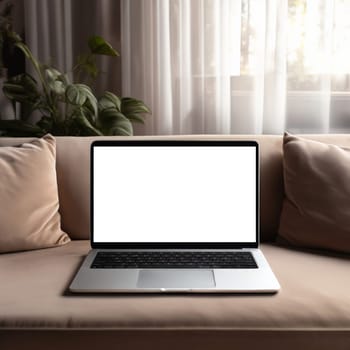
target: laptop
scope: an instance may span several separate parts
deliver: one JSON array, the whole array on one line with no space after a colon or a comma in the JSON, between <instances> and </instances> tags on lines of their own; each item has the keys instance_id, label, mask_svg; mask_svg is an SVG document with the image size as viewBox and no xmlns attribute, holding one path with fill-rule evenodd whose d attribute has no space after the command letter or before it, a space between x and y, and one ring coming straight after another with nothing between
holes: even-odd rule
<instances>
[{"instance_id":1,"label":"laptop","mask_svg":"<svg viewBox=\"0 0 350 350\"><path fill-rule=\"evenodd\" d=\"M130 140L108 141L99 140L91 144L91 249L69 287L70 292L86 293L276 293L281 287L259 247L259 147L256 141L201 140Z\"/></svg>"}]
</instances>

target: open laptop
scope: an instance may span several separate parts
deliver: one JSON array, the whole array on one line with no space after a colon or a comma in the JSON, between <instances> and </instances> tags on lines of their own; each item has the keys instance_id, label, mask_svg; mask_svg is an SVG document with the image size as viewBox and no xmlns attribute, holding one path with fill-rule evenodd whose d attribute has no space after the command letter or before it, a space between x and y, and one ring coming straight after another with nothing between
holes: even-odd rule
<instances>
[{"instance_id":1,"label":"open laptop","mask_svg":"<svg viewBox=\"0 0 350 350\"><path fill-rule=\"evenodd\" d=\"M222 141L148 140L122 140L118 141L94 141L91 146L91 249L69 288L71 292L134 293L182 292L231 293L235 292L270 293L277 292L280 286L259 247L259 147L255 141Z\"/></svg>"}]
</instances>

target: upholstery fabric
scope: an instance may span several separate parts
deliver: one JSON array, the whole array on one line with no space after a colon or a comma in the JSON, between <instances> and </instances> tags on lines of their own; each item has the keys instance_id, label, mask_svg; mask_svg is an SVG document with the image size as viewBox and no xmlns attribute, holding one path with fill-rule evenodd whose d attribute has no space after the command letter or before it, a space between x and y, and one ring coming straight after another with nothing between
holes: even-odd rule
<instances>
[{"instance_id":1,"label":"upholstery fabric","mask_svg":"<svg viewBox=\"0 0 350 350\"><path fill-rule=\"evenodd\" d=\"M57 147L57 171L60 205L60 212L62 216L62 226L72 239L88 239L90 234L90 144L97 138L89 137L56 137ZM228 136L206 135L192 135L188 136L167 136L166 139L233 139L256 140L260 143L261 165L261 238L264 241L274 240L277 231L283 196L282 167L282 150L281 146L282 140L280 136L232 135ZM0 138L0 145L14 145L31 139ZM132 139L161 139L165 137L132 137ZM101 137L97 139L108 139L119 140L119 137ZM122 137L123 141L129 137Z\"/></svg>"},{"instance_id":2,"label":"upholstery fabric","mask_svg":"<svg viewBox=\"0 0 350 350\"><path fill-rule=\"evenodd\" d=\"M56 329L173 330L297 330L350 331L350 299L349 258L344 255L321 255L310 252L296 251L269 244L263 244L262 249L281 285L281 291L274 295L130 295L75 295L67 293L67 288L89 248L89 241L72 241L66 245L56 248L0 255L0 329L14 328Z\"/></svg>"},{"instance_id":3,"label":"upholstery fabric","mask_svg":"<svg viewBox=\"0 0 350 350\"><path fill-rule=\"evenodd\" d=\"M50 247L67 243L70 239L61 229L60 215L58 211L59 205L56 171L55 146L55 139L49 135L41 139L35 140L29 143L24 143L18 147L0 147L0 253L14 251L18 251Z\"/></svg>"},{"instance_id":4,"label":"upholstery fabric","mask_svg":"<svg viewBox=\"0 0 350 350\"><path fill-rule=\"evenodd\" d=\"M279 229L280 236L289 243L298 246L340 251L350 253L350 183L349 179L350 169L350 148L343 148L286 134L284 138L284 156L283 160L284 166L284 184L286 196L284 200Z\"/></svg>"},{"instance_id":5,"label":"upholstery fabric","mask_svg":"<svg viewBox=\"0 0 350 350\"><path fill-rule=\"evenodd\" d=\"M350 341L349 255L335 253L329 254L285 248L270 243L262 245L262 249L281 285L281 291L275 295L195 295L73 295L66 292L70 283L89 249L89 241L76 241L55 248L0 255L0 346L1 350L14 349L64 349L83 348L87 350L112 346L123 349L250 349L269 349L348 350ZM57 176L63 229L74 239L89 238L89 147L94 138L57 137ZM261 239L267 241L275 240L284 194L282 156L282 137L265 135L195 136L191 135L180 138L251 139L259 141L261 152ZM310 135L304 138L350 147L350 135ZM0 146L21 144L33 139L0 138Z\"/></svg>"},{"instance_id":6,"label":"upholstery fabric","mask_svg":"<svg viewBox=\"0 0 350 350\"><path fill-rule=\"evenodd\" d=\"M63 138L57 138L57 171L58 175L61 211L63 222L63 227L70 235L71 239L85 239L89 238L90 225L90 214L89 210L90 196L90 148L91 142L97 138ZM261 232L262 240L270 240L274 239L278 226L283 194L282 172L281 151L281 138L276 136L256 138L260 142L261 154ZM199 136L192 135L190 136L172 136L166 138L168 139L252 139L251 136ZM162 139L162 137L135 137L132 139ZM117 137L104 139L119 139Z\"/></svg>"},{"instance_id":7,"label":"upholstery fabric","mask_svg":"<svg viewBox=\"0 0 350 350\"><path fill-rule=\"evenodd\" d=\"M57 149L57 175L62 227L72 239L88 239L90 234L90 216L89 212L90 198L90 165L89 154L91 142L98 138L90 137L56 137ZM282 148L282 135L190 135L186 136L164 136L130 137L134 139L232 139L256 140L260 145L260 153L261 167L260 171L261 203L261 241L271 241L275 240L279 225L280 215L284 196L283 179ZM350 135L323 134L325 135L304 135L305 138L346 147L350 147ZM33 140L32 138L0 138L0 146L15 145ZM119 137L100 137L97 139L120 139ZM128 137L121 138L128 139Z\"/></svg>"}]
</instances>

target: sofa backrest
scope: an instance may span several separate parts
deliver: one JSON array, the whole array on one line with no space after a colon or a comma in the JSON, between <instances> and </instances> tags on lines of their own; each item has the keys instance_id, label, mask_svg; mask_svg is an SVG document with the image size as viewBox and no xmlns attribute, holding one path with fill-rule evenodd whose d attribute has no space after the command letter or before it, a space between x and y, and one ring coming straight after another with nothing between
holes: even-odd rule
<instances>
[{"instance_id":1,"label":"sofa backrest","mask_svg":"<svg viewBox=\"0 0 350 350\"><path fill-rule=\"evenodd\" d=\"M62 228L69 234L72 239L88 239L90 234L90 143L96 139L120 139L120 137L105 137L101 138L89 137L57 137L57 171L60 205L60 211L62 218ZM261 186L261 241L273 241L277 232L284 193L283 186L282 135L201 135L190 135L188 136L177 136L158 137L154 136L140 137L130 137L134 139L221 139L238 139L255 140L259 142L260 148L261 170L260 174ZM350 135L330 135L310 135L304 137L329 143L350 147ZM0 146L17 145L30 140L30 138L0 138Z\"/></svg>"}]
</instances>

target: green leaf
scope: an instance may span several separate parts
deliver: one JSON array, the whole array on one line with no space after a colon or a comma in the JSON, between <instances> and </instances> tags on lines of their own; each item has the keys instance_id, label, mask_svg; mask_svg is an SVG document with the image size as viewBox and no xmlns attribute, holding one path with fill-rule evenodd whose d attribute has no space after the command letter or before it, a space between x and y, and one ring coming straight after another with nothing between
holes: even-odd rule
<instances>
[{"instance_id":1,"label":"green leaf","mask_svg":"<svg viewBox=\"0 0 350 350\"><path fill-rule=\"evenodd\" d=\"M87 100L85 104L81 107L80 107L82 110L82 112L87 119L92 123L95 123L96 119L96 116L95 111L90 102Z\"/></svg>"},{"instance_id":2,"label":"green leaf","mask_svg":"<svg viewBox=\"0 0 350 350\"><path fill-rule=\"evenodd\" d=\"M98 107L100 111L103 111L105 109L114 108L118 110L119 112L121 109L121 101L119 97L112 93L108 91L107 90L99 100L98 103Z\"/></svg>"},{"instance_id":3,"label":"green leaf","mask_svg":"<svg viewBox=\"0 0 350 350\"><path fill-rule=\"evenodd\" d=\"M83 129L84 130L86 135L89 136L103 136L103 132L102 134L98 129L94 127L81 111L79 113L74 116L74 118L75 122L79 124Z\"/></svg>"},{"instance_id":4,"label":"green leaf","mask_svg":"<svg viewBox=\"0 0 350 350\"><path fill-rule=\"evenodd\" d=\"M131 114L141 114L139 113L149 114L151 113L150 109L145 105L143 101L136 99L128 97L126 97L121 99L121 112L126 115Z\"/></svg>"},{"instance_id":5,"label":"green leaf","mask_svg":"<svg viewBox=\"0 0 350 350\"><path fill-rule=\"evenodd\" d=\"M135 114L137 115L126 115L126 118L130 120L132 122L140 123L143 124L145 123L144 118L145 117Z\"/></svg>"},{"instance_id":6,"label":"green leaf","mask_svg":"<svg viewBox=\"0 0 350 350\"><path fill-rule=\"evenodd\" d=\"M122 113L126 115L126 116L138 114L147 114L150 112L147 112L145 108L141 107L127 107L129 108L124 108L122 109Z\"/></svg>"},{"instance_id":7,"label":"green leaf","mask_svg":"<svg viewBox=\"0 0 350 350\"><path fill-rule=\"evenodd\" d=\"M83 71L93 78L94 79L98 76L99 72L98 68L97 68L95 56L93 54L89 53L90 54L83 54L78 56L77 60L77 64L75 68L74 67L75 70L79 69L79 71Z\"/></svg>"},{"instance_id":8,"label":"green leaf","mask_svg":"<svg viewBox=\"0 0 350 350\"><path fill-rule=\"evenodd\" d=\"M21 42L18 42L14 45L17 47L25 54L26 58L31 59L32 57L31 51L30 50L24 43L20 41Z\"/></svg>"},{"instance_id":9,"label":"green leaf","mask_svg":"<svg viewBox=\"0 0 350 350\"><path fill-rule=\"evenodd\" d=\"M36 103L40 97L40 94L37 87L37 83L35 79L28 74L24 73L14 77L3 83L3 90L6 97L13 101L19 102Z\"/></svg>"},{"instance_id":10,"label":"green leaf","mask_svg":"<svg viewBox=\"0 0 350 350\"><path fill-rule=\"evenodd\" d=\"M104 110L99 113L99 118L98 120L102 130L105 135L114 135L129 136L133 134L133 130L131 122L121 113L114 108L110 108Z\"/></svg>"},{"instance_id":11,"label":"green leaf","mask_svg":"<svg viewBox=\"0 0 350 350\"><path fill-rule=\"evenodd\" d=\"M91 91L88 91L87 94L87 101L92 108L94 112L93 116L94 120L97 116L98 112L98 105L96 97L95 97ZM87 104L86 102L85 105Z\"/></svg>"},{"instance_id":12,"label":"green leaf","mask_svg":"<svg viewBox=\"0 0 350 350\"><path fill-rule=\"evenodd\" d=\"M83 84L72 84L67 86L66 91L66 98L69 103L75 106L77 106L81 107L88 101L92 108L94 112L94 119L97 115L97 100L88 86Z\"/></svg>"},{"instance_id":13,"label":"green leaf","mask_svg":"<svg viewBox=\"0 0 350 350\"><path fill-rule=\"evenodd\" d=\"M88 41L88 45L92 53L97 55L118 56L119 56L119 54L105 39L100 36L91 36Z\"/></svg>"},{"instance_id":14,"label":"green leaf","mask_svg":"<svg viewBox=\"0 0 350 350\"><path fill-rule=\"evenodd\" d=\"M58 79L62 74L57 70L53 68L47 67L45 69L45 73L46 77L50 80L54 80L53 81Z\"/></svg>"},{"instance_id":15,"label":"green leaf","mask_svg":"<svg viewBox=\"0 0 350 350\"><path fill-rule=\"evenodd\" d=\"M45 77L49 87L54 93L60 96L64 94L68 83L67 81L67 77L57 70L53 68L46 68L44 72L45 73Z\"/></svg>"},{"instance_id":16,"label":"green leaf","mask_svg":"<svg viewBox=\"0 0 350 350\"><path fill-rule=\"evenodd\" d=\"M77 106L82 106L85 102L87 98L85 91L85 89L83 89L77 84L70 84L72 85L68 85L65 92L66 98L70 104Z\"/></svg>"},{"instance_id":17,"label":"green leaf","mask_svg":"<svg viewBox=\"0 0 350 350\"><path fill-rule=\"evenodd\" d=\"M35 124L47 133L48 132L52 132L53 125L53 121L51 117L45 116L44 116Z\"/></svg>"},{"instance_id":18,"label":"green leaf","mask_svg":"<svg viewBox=\"0 0 350 350\"><path fill-rule=\"evenodd\" d=\"M15 46L23 52L26 57L33 65L36 71L39 75L41 75L40 70L40 66L41 66L39 62L33 55L28 46L23 43L22 41L19 41L15 43ZM42 78L41 76L40 78Z\"/></svg>"},{"instance_id":19,"label":"green leaf","mask_svg":"<svg viewBox=\"0 0 350 350\"><path fill-rule=\"evenodd\" d=\"M0 130L5 131L5 135L18 137L19 136L42 136L45 132L39 127L30 123L20 120L0 120Z\"/></svg>"}]
</instances>

